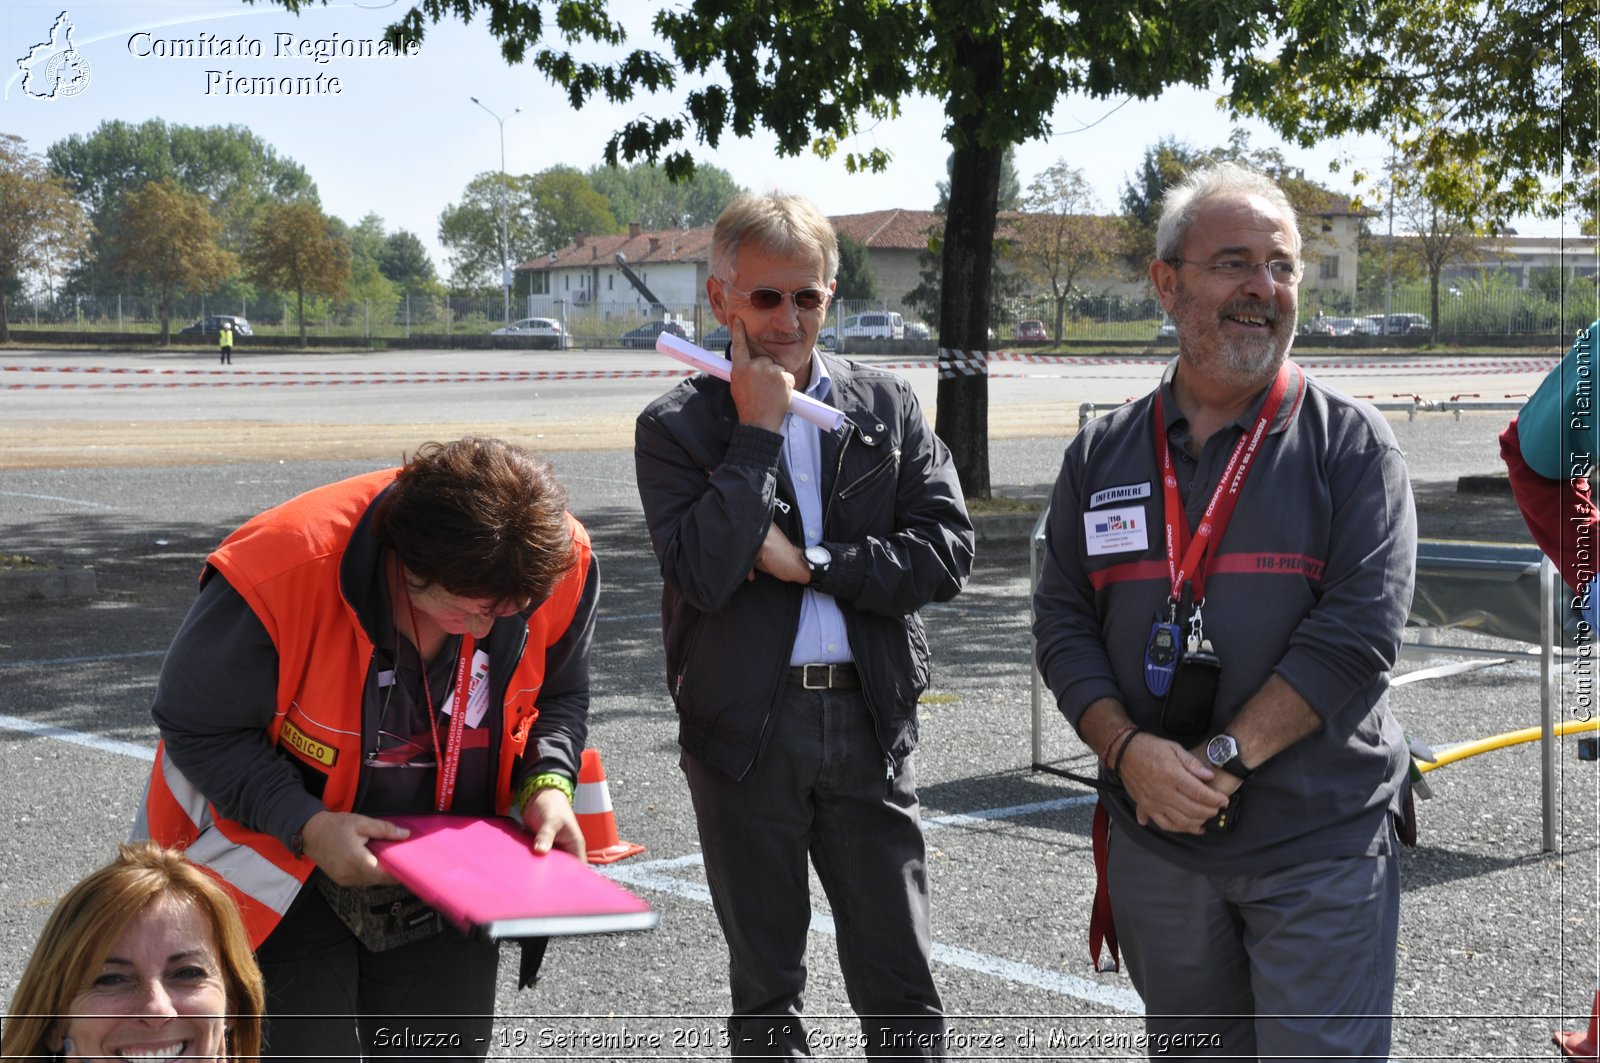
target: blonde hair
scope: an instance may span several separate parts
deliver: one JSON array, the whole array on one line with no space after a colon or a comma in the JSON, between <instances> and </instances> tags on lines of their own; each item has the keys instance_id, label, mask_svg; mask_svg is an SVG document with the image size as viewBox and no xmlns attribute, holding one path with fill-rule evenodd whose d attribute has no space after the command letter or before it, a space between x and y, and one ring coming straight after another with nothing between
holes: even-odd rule
<instances>
[{"instance_id":1,"label":"blonde hair","mask_svg":"<svg viewBox=\"0 0 1600 1063\"><path fill-rule=\"evenodd\" d=\"M54 1054L48 1042L52 1030L99 971L129 922L156 899L171 896L187 901L206 917L216 943L229 1013L229 1060L251 1059L260 1056L264 999L263 981L235 902L216 881L187 861L182 851L163 849L151 841L120 844L116 858L75 885L59 901L49 917L20 980L0 1039L0 1055L7 1059L51 1059Z\"/></svg>"},{"instance_id":2,"label":"blonde hair","mask_svg":"<svg viewBox=\"0 0 1600 1063\"><path fill-rule=\"evenodd\" d=\"M762 195L747 194L738 197L725 208L715 224L710 262L711 276L730 281L737 266L736 257L740 246L753 245L776 254L787 255L803 252L814 253L822 259L824 285L836 280L839 261L837 237L832 225L814 204L802 196L774 192Z\"/></svg>"}]
</instances>

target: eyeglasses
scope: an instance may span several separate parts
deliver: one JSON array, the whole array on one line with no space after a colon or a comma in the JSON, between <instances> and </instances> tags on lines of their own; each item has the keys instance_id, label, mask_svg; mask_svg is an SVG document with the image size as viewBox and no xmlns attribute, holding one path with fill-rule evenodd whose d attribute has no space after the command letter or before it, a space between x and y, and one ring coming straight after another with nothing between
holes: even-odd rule
<instances>
[{"instance_id":1,"label":"eyeglasses","mask_svg":"<svg viewBox=\"0 0 1600 1063\"><path fill-rule=\"evenodd\" d=\"M1273 259L1262 262L1254 262L1239 258L1226 258L1209 263L1172 257L1166 261L1175 266L1190 265L1209 271L1221 280L1237 282L1253 277L1258 270L1265 267L1271 280L1280 285L1290 285L1302 278L1303 266L1299 261L1291 259Z\"/></svg>"},{"instance_id":2,"label":"eyeglasses","mask_svg":"<svg viewBox=\"0 0 1600 1063\"><path fill-rule=\"evenodd\" d=\"M462 623L491 621L514 615L527 609L532 602L521 603L505 602L483 609L477 602L452 595L437 583L430 583L413 592L415 597L431 601L440 618L453 623ZM421 583L407 569L406 578Z\"/></svg>"},{"instance_id":3,"label":"eyeglasses","mask_svg":"<svg viewBox=\"0 0 1600 1063\"><path fill-rule=\"evenodd\" d=\"M739 288L725 279L720 279L723 285L747 300L754 309L768 311L778 308L786 299L791 299L798 311L814 311L826 306L831 294L825 289L813 287L804 288L791 292L785 292L769 287L760 287L747 291Z\"/></svg>"}]
</instances>

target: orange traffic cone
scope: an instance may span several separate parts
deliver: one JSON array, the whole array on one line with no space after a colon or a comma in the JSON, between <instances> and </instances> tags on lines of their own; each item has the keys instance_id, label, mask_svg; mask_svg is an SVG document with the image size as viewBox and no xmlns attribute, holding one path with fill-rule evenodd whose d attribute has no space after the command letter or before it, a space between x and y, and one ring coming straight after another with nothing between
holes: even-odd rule
<instances>
[{"instance_id":1,"label":"orange traffic cone","mask_svg":"<svg viewBox=\"0 0 1600 1063\"><path fill-rule=\"evenodd\" d=\"M598 751L591 748L583 751L574 801L574 809L585 840L588 862L598 864L607 864L646 851L644 846L620 840L605 774Z\"/></svg>"},{"instance_id":2,"label":"orange traffic cone","mask_svg":"<svg viewBox=\"0 0 1600 1063\"><path fill-rule=\"evenodd\" d=\"M1597 989L1586 1036L1577 1032L1557 1031L1553 1034L1553 1039L1565 1056L1596 1063L1597 1054L1600 1050L1600 988Z\"/></svg>"}]
</instances>

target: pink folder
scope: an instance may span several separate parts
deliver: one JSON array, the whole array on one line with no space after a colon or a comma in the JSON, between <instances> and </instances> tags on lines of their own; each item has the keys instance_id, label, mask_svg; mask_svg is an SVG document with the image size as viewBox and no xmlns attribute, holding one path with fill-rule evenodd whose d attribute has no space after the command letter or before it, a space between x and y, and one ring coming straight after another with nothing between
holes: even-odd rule
<instances>
[{"instance_id":1,"label":"pink folder","mask_svg":"<svg viewBox=\"0 0 1600 1063\"><path fill-rule=\"evenodd\" d=\"M646 902L563 850L540 854L531 849L533 836L508 819L435 815L384 817L412 832L402 841L373 840L368 844L381 866L463 932L477 931L493 939L538 936L559 936L653 929L659 918Z\"/></svg>"}]
</instances>

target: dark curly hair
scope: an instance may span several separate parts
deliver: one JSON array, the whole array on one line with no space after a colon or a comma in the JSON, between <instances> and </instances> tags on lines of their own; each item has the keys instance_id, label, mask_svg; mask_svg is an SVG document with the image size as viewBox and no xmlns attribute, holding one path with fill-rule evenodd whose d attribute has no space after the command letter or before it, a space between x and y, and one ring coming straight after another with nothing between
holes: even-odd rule
<instances>
[{"instance_id":1,"label":"dark curly hair","mask_svg":"<svg viewBox=\"0 0 1600 1063\"><path fill-rule=\"evenodd\" d=\"M399 471L393 487L380 498L374 513L374 532L416 578L440 586L450 594L522 607L544 601L577 559L566 509L567 496L548 462L522 448L494 438L469 437L452 442L423 444Z\"/></svg>"}]
</instances>

